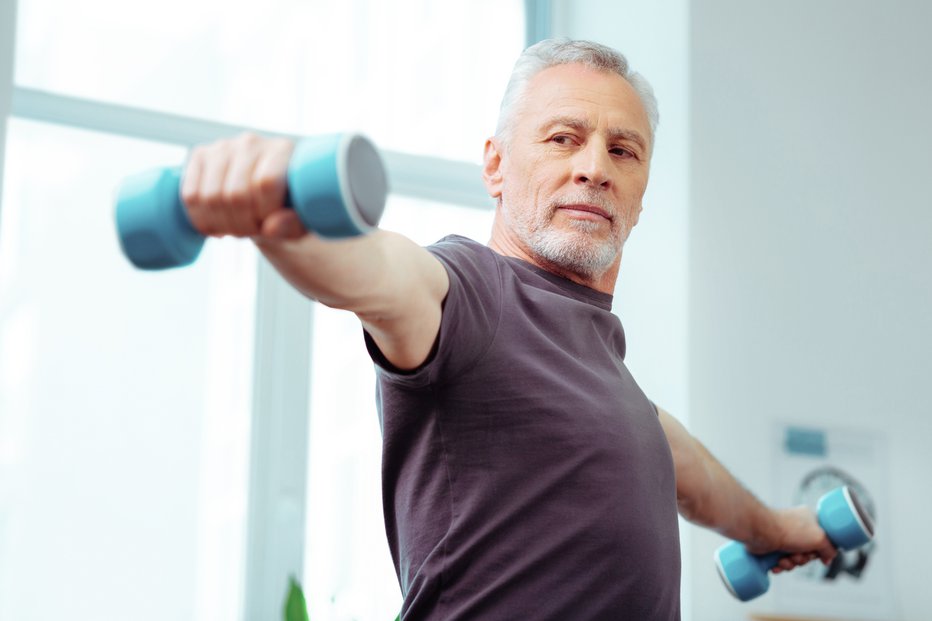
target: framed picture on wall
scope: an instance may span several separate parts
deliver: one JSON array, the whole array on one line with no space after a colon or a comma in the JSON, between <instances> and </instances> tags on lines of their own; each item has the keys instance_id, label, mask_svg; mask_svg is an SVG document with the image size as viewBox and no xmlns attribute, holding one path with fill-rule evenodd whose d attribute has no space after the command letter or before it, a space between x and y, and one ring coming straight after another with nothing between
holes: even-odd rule
<instances>
[{"instance_id":1,"label":"framed picture on wall","mask_svg":"<svg viewBox=\"0 0 932 621\"><path fill-rule=\"evenodd\" d=\"M782 423L776 428L774 445L775 475L773 499L777 506L807 505L814 510L823 494L845 484L854 492L875 522L875 539L860 549L840 552L828 567L816 561L773 579L774 610L777 614L821 618L881 621L895 617L895 605L890 578L892 563L888 534L890 506L887 496L887 459L883 434L875 430L817 428Z\"/></svg>"}]
</instances>

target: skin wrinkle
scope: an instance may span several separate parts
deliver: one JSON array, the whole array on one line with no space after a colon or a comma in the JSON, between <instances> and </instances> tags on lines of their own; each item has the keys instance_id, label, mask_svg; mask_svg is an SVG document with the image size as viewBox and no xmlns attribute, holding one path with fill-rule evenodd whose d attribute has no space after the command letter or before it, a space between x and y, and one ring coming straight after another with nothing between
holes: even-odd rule
<instances>
[{"instance_id":1,"label":"skin wrinkle","mask_svg":"<svg viewBox=\"0 0 932 621\"><path fill-rule=\"evenodd\" d=\"M581 284L612 293L620 264L622 248L639 216L649 173L649 121L640 99L628 82L616 74L575 64L555 66L542 71L529 81L523 104L506 143L496 136L487 141L484 174L488 190L498 203L490 246L501 253L516 256ZM609 214L609 219L590 216L565 208L575 204L595 205Z\"/></svg>"},{"instance_id":2,"label":"skin wrinkle","mask_svg":"<svg viewBox=\"0 0 932 621\"><path fill-rule=\"evenodd\" d=\"M540 134L549 134L561 126L584 133L590 133L596 130L586 119L570 116L559 116L550 120L543 125L540 130ZM606 132L610 143L616 143L632 142L636 144L643 153L647 151L647 142L639 132L622 128L609 128Z\"/></svg>"}]
</instances>

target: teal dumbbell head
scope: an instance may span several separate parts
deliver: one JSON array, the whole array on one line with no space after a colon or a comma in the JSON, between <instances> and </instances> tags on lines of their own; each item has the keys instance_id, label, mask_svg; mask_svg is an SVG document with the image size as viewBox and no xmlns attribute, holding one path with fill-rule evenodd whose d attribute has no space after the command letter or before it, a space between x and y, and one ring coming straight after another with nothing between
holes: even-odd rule
<instances>
[{"instance_id":1,"label":"teal dumbbell head","mask_svg":"<svg viewBox=\"0 0 932 621\"><path fill-rule=\"evenodd\" d=\"M842 486L831 491L822 496L818 502L816 511L819 523L835 547L844 550L851 550L859 548L873 539L874 533L874 522L857 497L848 486Z\"/></svg>"},{"instance_id":2,"label":"teal dumbbell head","mask_svg":"<svg viewBox=\"0 0 932 621\"><path fill-rule=\"evenodd\" d=\"M827 493L820 498L816 511L818 521L833 545L840 550L851 550L861 547L873 539L874 533L873 521L849 486L842 486ZM770 587L769 572L785 554L779 551L763 555L750 554L742 544L732 541L721 546L715 553L715 561L718 572L724 584L733 595L742 601L748 601L765 593Z\"/></svg>"},{"instance_id":3,"label":"teal dumbbell head","mask_svg":"<svg viewBox=\"0 0 932 621\"><path fill-rule=\"evenodd\" d=\"M363 235L376 227L384 210L388 187L384 166L377 150L369 140L358 134L343 133L303 139L297 143L289 164L287 176L288 192L286 206L294 207L305 228L325 237L340 238ZM180 197L181 168L167 168L143 172L125 179L118 189L115 214L117 232L123 252L136 267L152 270L185 266L197 258L206 238L192 226Z\"/></svg>"},{"instance_id":4,"label":"teal dumbbell head","mask_svg":"<svg viewBox=\"0 0 932 621\"><path fill-rule=\"evenodd\" d=\"M125 256L137 267L143 269L161 269L186 265L194 261L206 240L191 224L179 195L182 170L178 168L167 168L141 172L124 179L117 192L115 217L120 244Z\"/></svg>"}]
</instances>

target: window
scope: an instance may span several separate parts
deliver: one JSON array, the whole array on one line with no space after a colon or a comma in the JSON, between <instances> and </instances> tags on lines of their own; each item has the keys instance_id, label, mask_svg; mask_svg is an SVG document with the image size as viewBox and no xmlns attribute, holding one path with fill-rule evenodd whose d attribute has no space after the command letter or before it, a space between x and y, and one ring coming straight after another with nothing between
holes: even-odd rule
<instances>
[{"instance_id":1,"label":"window","mask_svg":"<svg viewBox=\"0 0 932 621\"><path fill-rule=\"evenodd\" d=\"M120 619L131 609L135 618L236 618L239 603L228 595L239 589L245 521L255 270L255 253L245 244L213 243L192 269L156 274L136 273L121 256L111 219L113 189L123 175L183 157L182 148L14 119L9 125L0 246L0 618Z\"/></svg>"},{"instance_id":2,"label":"window","mask_svg":"<svg viewBox=\"0 0 932 621\"><path fill-rule=\"evenodd\" d=\"M114 0L88 0L78 3L55 0L20 0L16 81L20 86L300 135L350 129L366 132L381 148L475 162L482 156L480 139L494 130L498 103L513 62L523 45L523 2L514 1L439 2L428 0L330 2L295 0L271 0L261 3L242 0L163 0L157 3L131 3Z\"/></svg>"},{"instance_id":3,"label":"window","mask_svg":"<svg viewBox=\"0 0 932 621\"><path fill-rule=\"evenodd\" d=\"M253 403L267 389L258 336L274 328L255 305L269 302L254 249L246 242L210 240L194 266L156 274L134 271L120 255L112 221L112 195L121 178L138 170L181 163L189 143L241 127L298 136L340 130L362 130L384 150L395 190L382 224L426 244L451 231L486 240L492 211L482 209L481 184L462 181L477 175L483 139L494 130L498 102L510 69L524 42L524 1L437 2L425 0L331 2L300 0L127 3L116 0L17 0L15 78L0 91L13 90L13 110L6 137L0 228L0 618L124 619L129 609L135 619L229 619L278 616L285 587L267 591L246 579L250 544L268 523L250 523L250 443L269 416ZM372 403L372 372L355 318L316 307L313 336L301 351L313 356L311 394L301 413L311 417L305 566L292 566L270 553L258 570L291 571L303 575L313 619L328 620L392 618L401 602L382 528L378 479L378 426ZM339 468L339 480L325 477L328 468Z\"/></svg>"}]
</instances>

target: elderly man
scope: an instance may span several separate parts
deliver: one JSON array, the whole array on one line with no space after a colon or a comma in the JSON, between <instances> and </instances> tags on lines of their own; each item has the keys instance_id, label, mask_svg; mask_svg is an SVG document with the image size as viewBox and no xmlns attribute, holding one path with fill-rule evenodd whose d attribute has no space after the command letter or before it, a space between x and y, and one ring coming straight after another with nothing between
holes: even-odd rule
<instances>
[{"instance_id":1,"label":"elderly man","mask_svg":"<svg viewBox=\"0 0 932 621\"><path fill-rule=\"evenodd\" d=\"M387 535L404 596L403 619L668 620L679 618L680 555L676 514L746 543L753 552L788 551L777 572L815 559L830 560L835 552L809 509L775 510L760 504L672 417L649 401L626 369L623 327L610 309L625 240L637 222L648 180L658 112L650 87L615 50L587 42L544 41L526 50L518 61L504 98L498 130L485 142L483 180L497 207L489 246L451 235L425 250L398 234L381 231L349 241L326 242L303 230L294 213L281 207L291 143L248 136L194 150L181 191L195 226L206 234L248 236L299 291L324 304L356 313L364 327L366 344L378 370L378 399L383 435L383 491Z\"/></svg>"}]
</instances>

